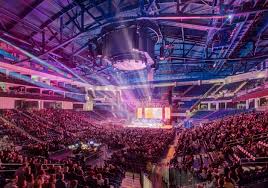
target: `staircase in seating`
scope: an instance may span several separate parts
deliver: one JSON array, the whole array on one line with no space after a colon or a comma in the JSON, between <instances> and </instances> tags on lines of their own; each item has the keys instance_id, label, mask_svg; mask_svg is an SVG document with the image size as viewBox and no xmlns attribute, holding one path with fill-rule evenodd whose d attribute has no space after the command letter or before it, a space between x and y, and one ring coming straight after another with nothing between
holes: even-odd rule
<instances>
[{"instance_id":1,"label":"staircase in seating","mask_svg":"<svg viewBox=\"0 0 268 188\"><path fill-rule=\"evenodd\" d=\"M247 81L245 81L241 83L239 87L237 87L237 89L232 93L236 94L239 90L240 91L241 88L247 84Z\"/></svg>"},{"instance_id":2,"label":"staircase in seating","mask_svg":"<svg viewBox=\"0 0 268 188\"><path fill-rule=\"evenodd\" d=\"M200 103L202 99L206 98L210 92L214 89L214 87L218 86L216 84L214 85L200 98L190 109L191 112L199 103ZM223 86L219 87L220 88Z\"/></svg>"},{"instance_id":3,"label":"staircase in seating","mask_svg":"<svg viewBox=\"0 0 268 188\"><path fill-rule=\"evenodd\" d=\"M220 91L225 84L221 84L221 86L217 88L214 92L210 94L210 96L214 96L218 91Z\"/></svg>"},{"instance_id":4,"label":"staircase in seating","mask_svg":"<svg viewBox=\"0 0 268 188\"><path fill-rule=\"evenodd\" d=\"M187 95L187 91L188 92L195 87L194 86L193 84L192 86L191 86L187 89L185 89L187 90L183 92L182 95L183 97L186 93Z\"/></svg>"},{"instance_id":5,"label":"staircase in seating","mask_svg":"<svg viewBox=\"0 0 268 188\"><path fill-rule=\"evenodd\" d=\"M125 178L123 180L121 186L121 188L141 188L140 179L140 175L135 173L134 174L134 180L133 177L133 173L127 172L126 173Z\"/></svg>"}]
</instances>

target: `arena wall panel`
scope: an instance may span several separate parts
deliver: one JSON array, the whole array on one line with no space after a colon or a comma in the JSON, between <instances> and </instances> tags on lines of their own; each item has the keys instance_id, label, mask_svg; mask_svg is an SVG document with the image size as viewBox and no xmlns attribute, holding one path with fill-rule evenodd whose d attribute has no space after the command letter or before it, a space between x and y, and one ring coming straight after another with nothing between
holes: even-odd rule
<instances>
[{"instance_id":1,"label":"arena wall panel","mask_svg":"<svg viewBox=\"0 0 268 188\"><path fill-rule=\"evenodd\" d=\"M0 97L0 109L14 109L15 105L15 100L14 98Z\"/></svg>"},{"instance_id":2,"label":"arena wall panel","mask_svg":"<svg viewBox=\"0 0 268 188\"><path fill-rule=\"evenodd\" d=\"M62 109L73 109L73 103L71 102L62 102Z\"/></svg>"}]
</instances>

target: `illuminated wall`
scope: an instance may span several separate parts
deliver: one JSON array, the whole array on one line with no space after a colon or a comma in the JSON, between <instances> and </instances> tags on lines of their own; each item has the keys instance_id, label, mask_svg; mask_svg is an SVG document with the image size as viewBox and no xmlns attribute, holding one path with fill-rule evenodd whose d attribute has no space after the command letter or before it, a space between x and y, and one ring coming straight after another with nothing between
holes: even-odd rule
<instances>
[{"instance_id":1,"label":"illuminated wall","mask_svg":"<svg viewBox=\"0 0 268 188\"><path fill-rule=\"evenodd\" d=\"M15 99L13 98L0 97L0 109L14 109L15 105Z\"/></svg>"}]
</instances>

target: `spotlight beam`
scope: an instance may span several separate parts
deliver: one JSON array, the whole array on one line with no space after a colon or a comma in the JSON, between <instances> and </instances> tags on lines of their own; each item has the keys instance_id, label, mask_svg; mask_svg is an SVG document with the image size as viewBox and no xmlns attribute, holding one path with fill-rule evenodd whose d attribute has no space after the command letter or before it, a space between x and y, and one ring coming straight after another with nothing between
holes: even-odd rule
<instances>
[{"instance_id":1,"label":"spotlight beam","mask_svg":"<svg viewBox=\"0 0 268 188\"><path fill-rule=\"evenodd\" d=\"M69 72L76 77L82 81L82 82L86 83L88 82L74 72L69 68L62 63L58 61L58 60L53 57L51 57L51 58L62 66Z\"/></svg>"}]
</instances>

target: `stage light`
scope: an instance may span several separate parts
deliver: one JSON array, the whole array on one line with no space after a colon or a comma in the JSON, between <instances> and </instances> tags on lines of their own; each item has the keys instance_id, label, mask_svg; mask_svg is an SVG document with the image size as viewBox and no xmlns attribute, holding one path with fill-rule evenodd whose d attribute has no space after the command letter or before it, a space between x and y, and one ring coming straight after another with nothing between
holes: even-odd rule
<instances>
[{"instance_id":1,"label":"stage light","mask_svg":"<svg viewBox=\"0 0 268 188\"><path fill-rule=\"evenodd\" d=\"M230 19L230 21L233 17L234 16L230 14L229 16L228 14L228 19Z\"/></svg>"},{"instance_id":2,"label":"stage light","mask_svg":"<svg viewBox=\"0 0 268 188\"><path fill-rule=\"evenodd\" d=\"M102 48L102 44L98 44L100 43L96 44L96 50L95 48L96 53L96 56L99 58L103 56Z\"/></svg>"}]
</instances>

